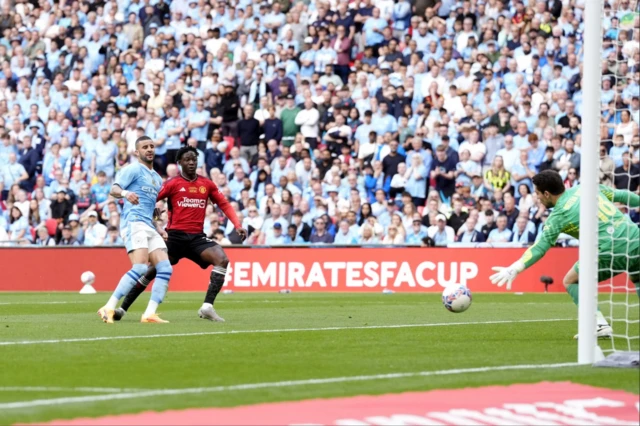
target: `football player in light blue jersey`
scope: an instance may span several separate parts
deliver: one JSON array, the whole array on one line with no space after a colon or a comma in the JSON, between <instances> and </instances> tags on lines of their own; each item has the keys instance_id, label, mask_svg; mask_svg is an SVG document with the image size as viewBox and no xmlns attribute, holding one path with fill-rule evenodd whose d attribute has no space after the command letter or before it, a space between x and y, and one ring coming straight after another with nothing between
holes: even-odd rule
<instances>
[{"instance_id":1,"label":"football player in light blue jersey","mask_svg":"<svg viewBox=\"0 0 640 426\"><path fill-rule=\"evenodd\" d=\"M156 314L157 307L164 299L172 273L172 267L169 261L165 242L166 232L154 226L154 212L158 193L162 184L162 178L152 169L155 155L155 146L150 137L143 136L137 139L135 153L139 161L124 168L113 185L110 193L114 198L125 198L123 215L121 219L121 234L133 267L123 275L116 289L105 306L99 309L98 314L105 323L113 323L113 316L118 303L133 287L139 278L147 272L149 262L156 267L157 273L150 300L147 308L141 319L142 323L167 323Z\"/></svg>"}]
</instances>

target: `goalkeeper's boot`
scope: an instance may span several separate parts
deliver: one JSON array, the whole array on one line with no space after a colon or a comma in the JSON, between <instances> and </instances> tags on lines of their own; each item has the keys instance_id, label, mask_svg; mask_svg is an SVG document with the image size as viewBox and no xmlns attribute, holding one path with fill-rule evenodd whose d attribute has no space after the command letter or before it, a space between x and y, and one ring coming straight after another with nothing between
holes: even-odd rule
<instances>
[{"instance_id":1,"label":"goalkeeper's boot","mask_svg":"<svg viewBox=\"0 0 640 426\"><path fill-rule=\"evenodd\" d=\"M158 314L152 314L148 316L142 316L141 319L141 323L169 323L169 321L164 320L160 318Z\"/></svg>"},{"instance_id":2,"label":"goalkeeper's boot","mask_svg":"<svg viewBox=\"0 0 640 426\"><path fill-rule=\"evenodd\" d=\"M119 321L125 316L126 312L125 310L121 308L117 308L114 312L113 320L115 321Z\"/></svg>"},{"instance_id":3,"label":"goalkeeper's boot","mask_svg":"<svg viewBox=\"0 0 640 426\"><path fill-rule=\"evenodd\" d=\"M97 313L102 321L109 324L113 324L114 322L114 315L115 311L111 309L106 308L106 306L101 308L97 311Z\"/></svg>"},{"instance_id":4,"label":"goalkeeper's boot","mask_svg":"<svg viewBox=\"0 0 640 426\"><path fill-rule=\"evenodd\" d=\"M201 307L198 312L199 317L203 319L206 319L211 321L220 322L225 322L225 320L216 313L215 309L211 306L206 306L208 307Z\"/></svg>"},{"instance_id":5,"label":"goalkeeper's boot","mask_svg":"<svg viewBox=\"0 0 640 426\"><path fill-rule=\"evenodd\" d=\"M598 325L596 331L596 337L599 339L609 339L613 336L613 331L610 325L606 324L602 325ZM578 340L579 335L577 333L574 337L575 340Z\"/></svg>"}]
</instances>

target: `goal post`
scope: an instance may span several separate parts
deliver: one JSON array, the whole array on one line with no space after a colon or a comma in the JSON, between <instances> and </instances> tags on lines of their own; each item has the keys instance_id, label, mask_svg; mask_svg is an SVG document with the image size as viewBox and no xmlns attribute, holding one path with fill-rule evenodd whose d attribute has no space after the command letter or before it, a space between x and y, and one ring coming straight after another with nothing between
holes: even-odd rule
<instances>
[{"instance_id":1,"label":"goal post","mask_svg":"<svg viewBox=\"0 0 640 426\"><path fill-rule=\"evenodd\" d=\"M580 270L579 275L578 340L578 364L592 364L600 359L602 355L597 345L597 339L595 334L598 299L598 226L599 160L601 109L601 91L602 10L603 4L602 0L585 0L584 23L584 40L583 79L582 83L583 99L581 162L581 191L579 249Z\"/></svg>"}]
</instances>

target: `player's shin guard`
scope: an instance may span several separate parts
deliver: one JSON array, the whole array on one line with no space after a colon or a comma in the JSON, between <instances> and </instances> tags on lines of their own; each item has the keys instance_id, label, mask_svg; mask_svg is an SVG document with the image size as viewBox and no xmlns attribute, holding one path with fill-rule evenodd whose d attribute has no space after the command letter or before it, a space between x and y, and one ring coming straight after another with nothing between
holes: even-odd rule
<instances>
[{"instance_id":1,"label":"player's shin guard","mask_svg":"<svg viewBox=\"0 0 640 426\"><path fill-rule=\"evenodd\" d=\"M157 270L152 266L148 268L148 269L145 275L140 278L135 285L129 292L126 296L120 308L124 310L124 311L128 311L129 308L135 301L146 289L149 284L155 279Z\"/></svg>"},{"instance_id":2,"label":"player's shin guard","mask_svg":"<svg viewBox=\"0 0 640 426\"><path fill-rule=\"evenodd\" d=\"M115 309L118 301L127 294L128 294L138 280L144 275L148 268L146 264L134 264L131 269L124 274L106 306L109 309Z\"/></svg>"},{"instance_id":3,"label":"player's shin guard","mask_svg":"<svg viewBox=\"0 0 640 426\"><path fill-rule=\"evenodd\" d=\"M206 295L204 301L205 304L209 304L213 305L214 301L221 290L224 284L226 275L226 268L221 266L215 266L212 270L210 276L210 281Z\"/></svg>"}]
</instances>

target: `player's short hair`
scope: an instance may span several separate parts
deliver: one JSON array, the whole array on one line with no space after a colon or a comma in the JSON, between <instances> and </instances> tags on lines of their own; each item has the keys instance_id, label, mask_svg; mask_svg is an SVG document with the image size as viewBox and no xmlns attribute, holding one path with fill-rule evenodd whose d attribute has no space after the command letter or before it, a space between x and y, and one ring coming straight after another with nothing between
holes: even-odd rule
<instances>
[{"instance_id":1,"label":"player's short hair","mask_svg":"<svg viewBox=\"0 0 640 426\"><path fill-rule=\"evenodd\" d=\"M148 141L152 141L152 139L148 136L144 135L146 136L142 136L137 139L136 138L135 147L137 148L139 144L140 143Z\"/></svg>"},{"instance_id":2,"label":"player's short hair","mask_svg":"<svg viewBox=\"0 0 640 426\"><path fill-rule=\"evenodd\" d=\"M198 150L194 147L188 146L184 146L179 149L176 155L176 161L180 161L185 154L189 152L193 152L196 156L197 158L198 154Z\"/></svg>"},{"instance_id":3,"label":"player's short hair","mask_svg":"<svg viewBox=\"0 0 640 426\"><path fill-rule=\"evenodd\" d=\"M558 195L562 194L565 190L563 180L559 173L553 170L544 170L532 178L534 186L535 184L536 189L543 193L548 192L553 195Z\"/></svg>"}]
</instances>

